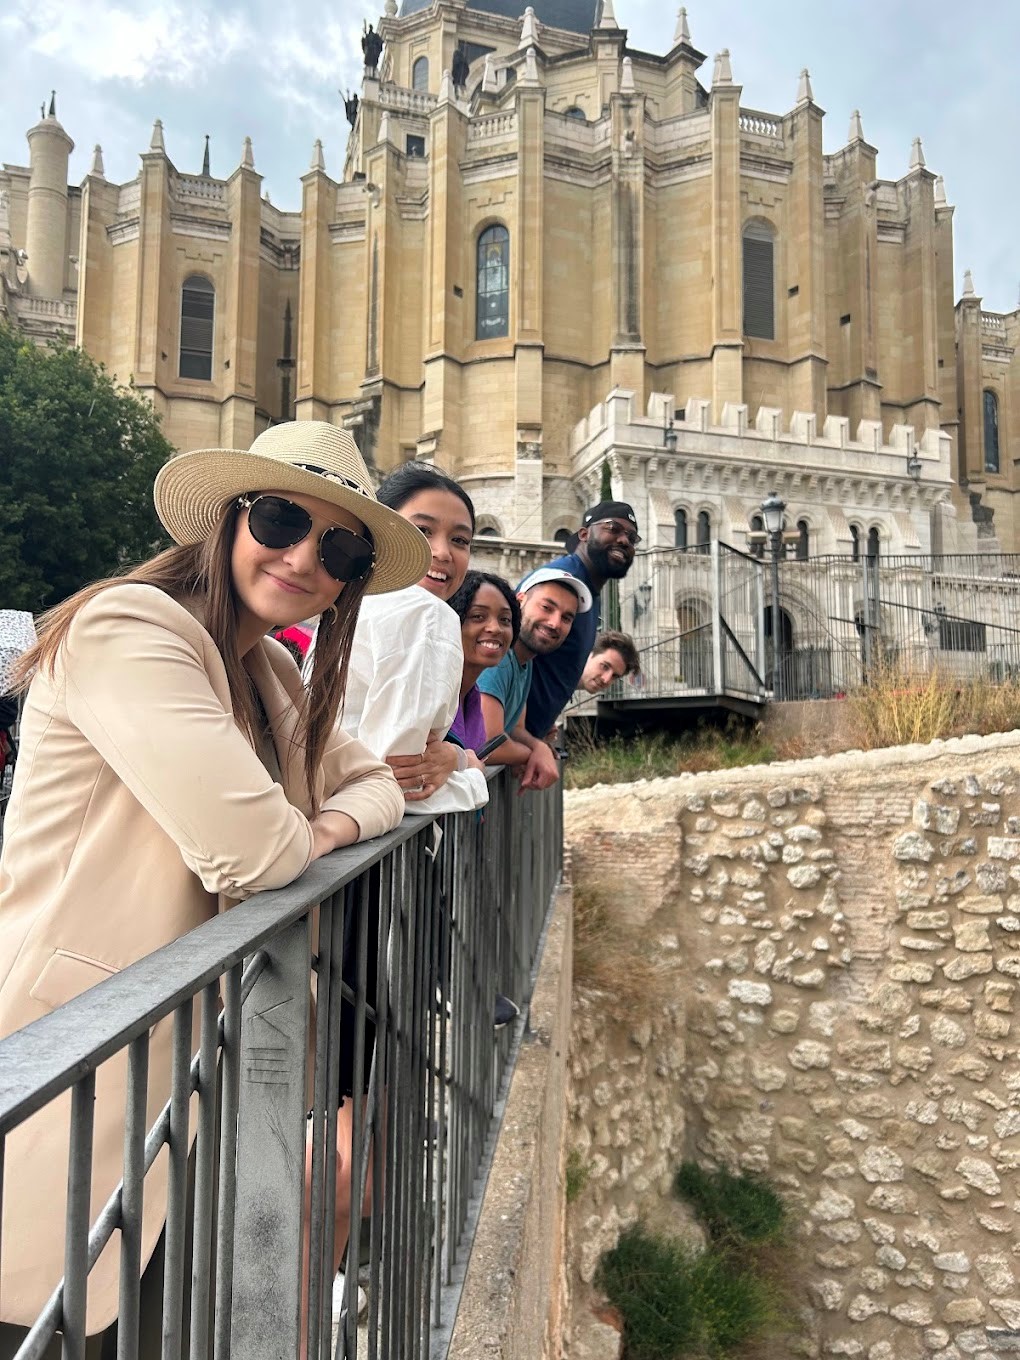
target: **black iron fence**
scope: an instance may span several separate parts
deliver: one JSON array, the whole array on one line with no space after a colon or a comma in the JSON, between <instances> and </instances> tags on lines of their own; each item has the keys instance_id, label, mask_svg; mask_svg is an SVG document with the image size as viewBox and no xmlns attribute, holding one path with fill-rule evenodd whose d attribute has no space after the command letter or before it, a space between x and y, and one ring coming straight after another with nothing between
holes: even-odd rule
<instances>
[{"instance_id":1,"label":"black iron fence","mask_svg":"<svg viewBox=\"0 0 1020 1360\"><path fill-rule=\"evenodd\" d=\"M84 1356L91 1289L104 1270L117 1290L116 1338L105 1338L103 1356L243 1360L360 1355L405 1360L437 1354L456 1305L457 1263L469 1241L476 1198L520 1034L562 859L562 788L521 797L505 774L493 781L485 814L408 820L392 835L320 860L290 888L254 897L0 1042L0 1180L9 1206L35 1116L59 1106L67 1159L67 1203L40 1205L40 1215L65 1221L63 1278L45 1281L48 1299L27 1336L0 1338L0 1353L24 1360L52 1354L58 1332L63 1360ZM92 1147L115 1069L124 1150L115 1185L97 1183ZM341 1052L353 1040L354 1137L338 1140ZM337 1227L349 1230L346 1316L338 1327L332 1310ZM154 1192L165 1228L147 1269L142 1245L144 1207ZM338 1147L351 1167L348 1222L336 1224ZM496 992L518 1000L524 1016L499 1034L493 1029ZM157 1047L171 1055L172 1078L164 1091L148 1070ZM23 1262L27 1244L7 1232L0 1236L0 1263ZM356 1305L358 1263L363 1259L369 1312L359 1331ZM156 1193L150 1171L157 1162L169 1165Z\"/></svg>"},{"instance_id":2,"label":"black iron fence","mask_svg":"<svg viewBox=\"0 0 1020 1360\"><path fill-rule=\"evenodd\" d=\"M923 675L934 670L963 679L985 679L993 683L1020 677L1020 555L1003 554L870 556L827 556L804 560L783 557L777 565L778 589L774 585L773 563L714 542L709 552L663 549L640 553L621 588L620 625L632 635L642 655L642 683L619 682L605 696L615 701L712 696L797 699L833 697L864 685L880 671Z\"/></svg>"}]
</instances>

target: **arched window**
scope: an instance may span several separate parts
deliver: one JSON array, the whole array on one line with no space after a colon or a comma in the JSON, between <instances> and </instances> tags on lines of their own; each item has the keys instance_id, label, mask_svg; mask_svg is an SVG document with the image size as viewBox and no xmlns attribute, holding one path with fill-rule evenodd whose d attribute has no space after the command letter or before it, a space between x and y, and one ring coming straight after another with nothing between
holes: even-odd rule
<instances>
[{"instance_id":1,"label":"arched window","mask_svg":"<svg viewBox=\"0 0 1020 1360\"><path fill-rule=\"evenodd\" d=\"M984 458L984 472L1000 473L999 430L998 401L996 394L990 390L985 390L983 394Z\"/></svg>"},{"instance_id":2,"label":"arched window","mask_svg":"<svg viewBox=\"0 0 1020 1360\"><path fill-rule=\"evenodd\" d=\"M873 527L868 531L867 548L867 557L869 561L877 561L880 554L880 536L878 527Z\"/></svg>"},{"instance_id":3,"label":"arched window","mask_svg":"<svg viewBox=\"0 0 1020 1360\"><path fill-rule=\"evenodd\" d=\"M574 120L586 122L587 120L584 110L578 106L574 105L565 110L565 116Z\"/></svg>"},{"instance_id":4,"label":"arched window","mask_svg":"<svg viewBox=\"0 0 1020 1360\"><path fill-rule=\"evenodd\" d=\"M849 527L851 542L851 553L852 561L857 562L860 560L860 528L856 525L852 523Z\"/></svg>"},{"instance_id":5,"label":"arched window","mask_svg":"<svg viewBox=\"0 0 1020 1360\"><path fill-rule=\"evenodd\" d=\"M764 558L765 552L765 537L751 542L748 549L752 555L760 559ZM756 514L750 518L750 533L755 534L760 534L764 535L765 531L762 515Z\"/></svg>"},{"instance_id":6,"label":"arched window","mask_svg":"<svg viewBox=\"0 0 1020 1360\"><path fill-rule=\"evenodd\" d=\"M490 525L488 525L478 529L477 534L478 537L496 537L497 533L496 529Z\"/></svg>"},{"instance_id":7,"label":"arched window","mask_svg":"<svg viewBox=\"0 0 1020 1360\"><path fill-rule=\"evenodd\" d=\"M565 528L560 528L555 531L553 538L555 542L566 545L571 536L571 531Z\"/></svg>"},{"instance_id":8,"label":"arched window","mask_svg":"<svg viewBox=\"0 0 1020 1360\"><path fill-rule=\"evenodd\" d=\"M687 515L684 509L678 507L674 514L674 547L685 550L688 546L688 526Z\"/></svg>"},{"instance_id":9,"label":"arched window","mask_svg":"<svg viewBox=\"0 0 1020 1360\"><path fill-rule=\"evenodd\" d=\"M414 61L412 69L412 88L415 93L429 93L429 62L427 57L423 56Z\"/></svg>"},{"instance_id":10,"label":"arched window","mask_svg":"<svg viewBox=\"0 0 1020 1360\"><path fill-rule=\"evenodd\" d=\"M212 377L212 366L215 290L212 283L203 276L193 275L185 280L182 288L179 363L179 377L209 381Z\"/></svg>"},{"instance_id":11,"label":"arched window","mask_svg":"<svg viewBox=\"0 0 1020 1360\"><path fill-rule=\"evenodd\" d=\"M503 225L497 224L488 228L479 235L477 249L476 324L476 338L481 340L503 337L509 335L509 232Z\"/></svg>"},{"instance_id":12,"label":"arched window","mask_svg":"<svg viewBox=\"0 0 1020 1360\"><path fill-rule=\"evenodd\" d=\"M795 556L797 560L805 561L809 559L809 526L806 520L801 519L797 524L798 537L795 549Z\"/></svg>"},{"instance_id":13,"label":"arched window","mask_svg":"<svg viewBox=\"0 0 1020 1360\"><path fill-rule=\"evenodd\" d=\"M697 523L697 547L699 552L709 552L711 536L711 524L709 512L703 510L698 514Z\"/></svg>"},{"instance_id":14,"label":"arched window","mask_svg":"<svg viewBox=\"0 0 1020 1360\"><path fill-rule=\"evenodd\" d=\"M774 233L765 223L753 222L748 224L743 233L743 302L744 334L749 337L773 340L775 336L775 320Z\"/></svg>"}]
</instances>

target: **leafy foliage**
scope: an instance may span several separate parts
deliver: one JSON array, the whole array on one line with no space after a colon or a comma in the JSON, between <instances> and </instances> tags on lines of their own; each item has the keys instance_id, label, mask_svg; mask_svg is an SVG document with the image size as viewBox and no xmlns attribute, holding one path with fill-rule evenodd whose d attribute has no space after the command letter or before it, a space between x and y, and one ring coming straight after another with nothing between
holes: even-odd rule
<instances>
[{"instance_id":1,"label":"leafy foliage","mask_svg":"<svg viewBox=\"0 0 1020 1360\"><path fill-rule=\"evenodd\" d=\"M716 1250L699 1254L678 1239L655 1235L638 1225L623 1234L616 1247L602 1258L596 1282L624 1318L627 1360L668 1360L685 1355L729 1356L745 1341L770 1329L778 1320L777 1304L767 1279Z\"/></svg>"},{"instance_id":2,"label":"leafy foliage","mask_svg":"<svg viewBox=\"0 0 1020 1360\"><path fill-rule=\"evenodd\" d=\"M736 1176L725 1169L709 1170L692 1161L685 1161L676 1173L673 1186L676 1194L690 1203L715 1240L745 1246L774 1242L783 1235L786 1225L786 1206L780 1197L765 1180L749 1175Z\"/></svg>"},{"instance_id":3,"label":"leafy foliage","mask_svg":"<svg viewBox=\"0 0 1020 1360\"><path fill-rule=\"evenodd\" d=\"M158 469L175 450L160 431L159 417L147 402L117 384L84 352L62 344L40 350L9 325L0 324L0 606L37 612L60 601L84 585L147 556L166 542L152 505L151 485Z\"/></svg>"}]
</instances>

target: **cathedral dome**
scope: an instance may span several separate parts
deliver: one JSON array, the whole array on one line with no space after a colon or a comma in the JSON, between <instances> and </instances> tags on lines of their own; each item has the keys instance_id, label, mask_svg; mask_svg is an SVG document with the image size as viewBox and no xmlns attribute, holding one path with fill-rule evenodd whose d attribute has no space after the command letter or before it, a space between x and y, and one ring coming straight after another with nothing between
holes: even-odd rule
<instances>
[{"instance_id":1,"label":"cathedral dome","mask_svg":"<svg viewBox=\"0 0 1020 1360\"><path fill-rule=\"evenodd\" d=\"M540 23L565 30L587 35L595 26L599 0L467 0L467 8L512 19L522 19L529 2ZM416 13L429 7L432 0L403 0L400 10L401 17Z\"/></svg>"}]
</instances>

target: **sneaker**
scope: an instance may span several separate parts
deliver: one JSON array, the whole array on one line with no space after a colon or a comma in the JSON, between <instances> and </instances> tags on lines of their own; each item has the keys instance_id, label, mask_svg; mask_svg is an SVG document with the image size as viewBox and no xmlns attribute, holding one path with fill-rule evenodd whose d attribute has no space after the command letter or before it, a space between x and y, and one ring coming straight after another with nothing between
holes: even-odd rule
<instances>
[{"instance_id":1,"label":"sneaker","mask_svg":"<svg viewBox=\"0 0 1020 1360\"><path fill-rule=\"evenodd\" d=\"M513 1000L497 993L495 998L494 1017L494 1029L499 1030L516 1020L521 1014L520 1009Z\"/></svg>"},{"instance_id":2,"label":"sneaker","mask_svg":"<svg viewBox=\"0 0 1020 1360\"><path fill-rule=\"evenodd\" d=\"M343 1271L339 1271L335 1278L332 1291L332 1313L334 1318L343 1317L345 1309L345 1275ZM367 1293L359 1284L357 1288L357 1315L360 1320L366 1314L368 1305Z\"/></svg>"}]
</instances>

